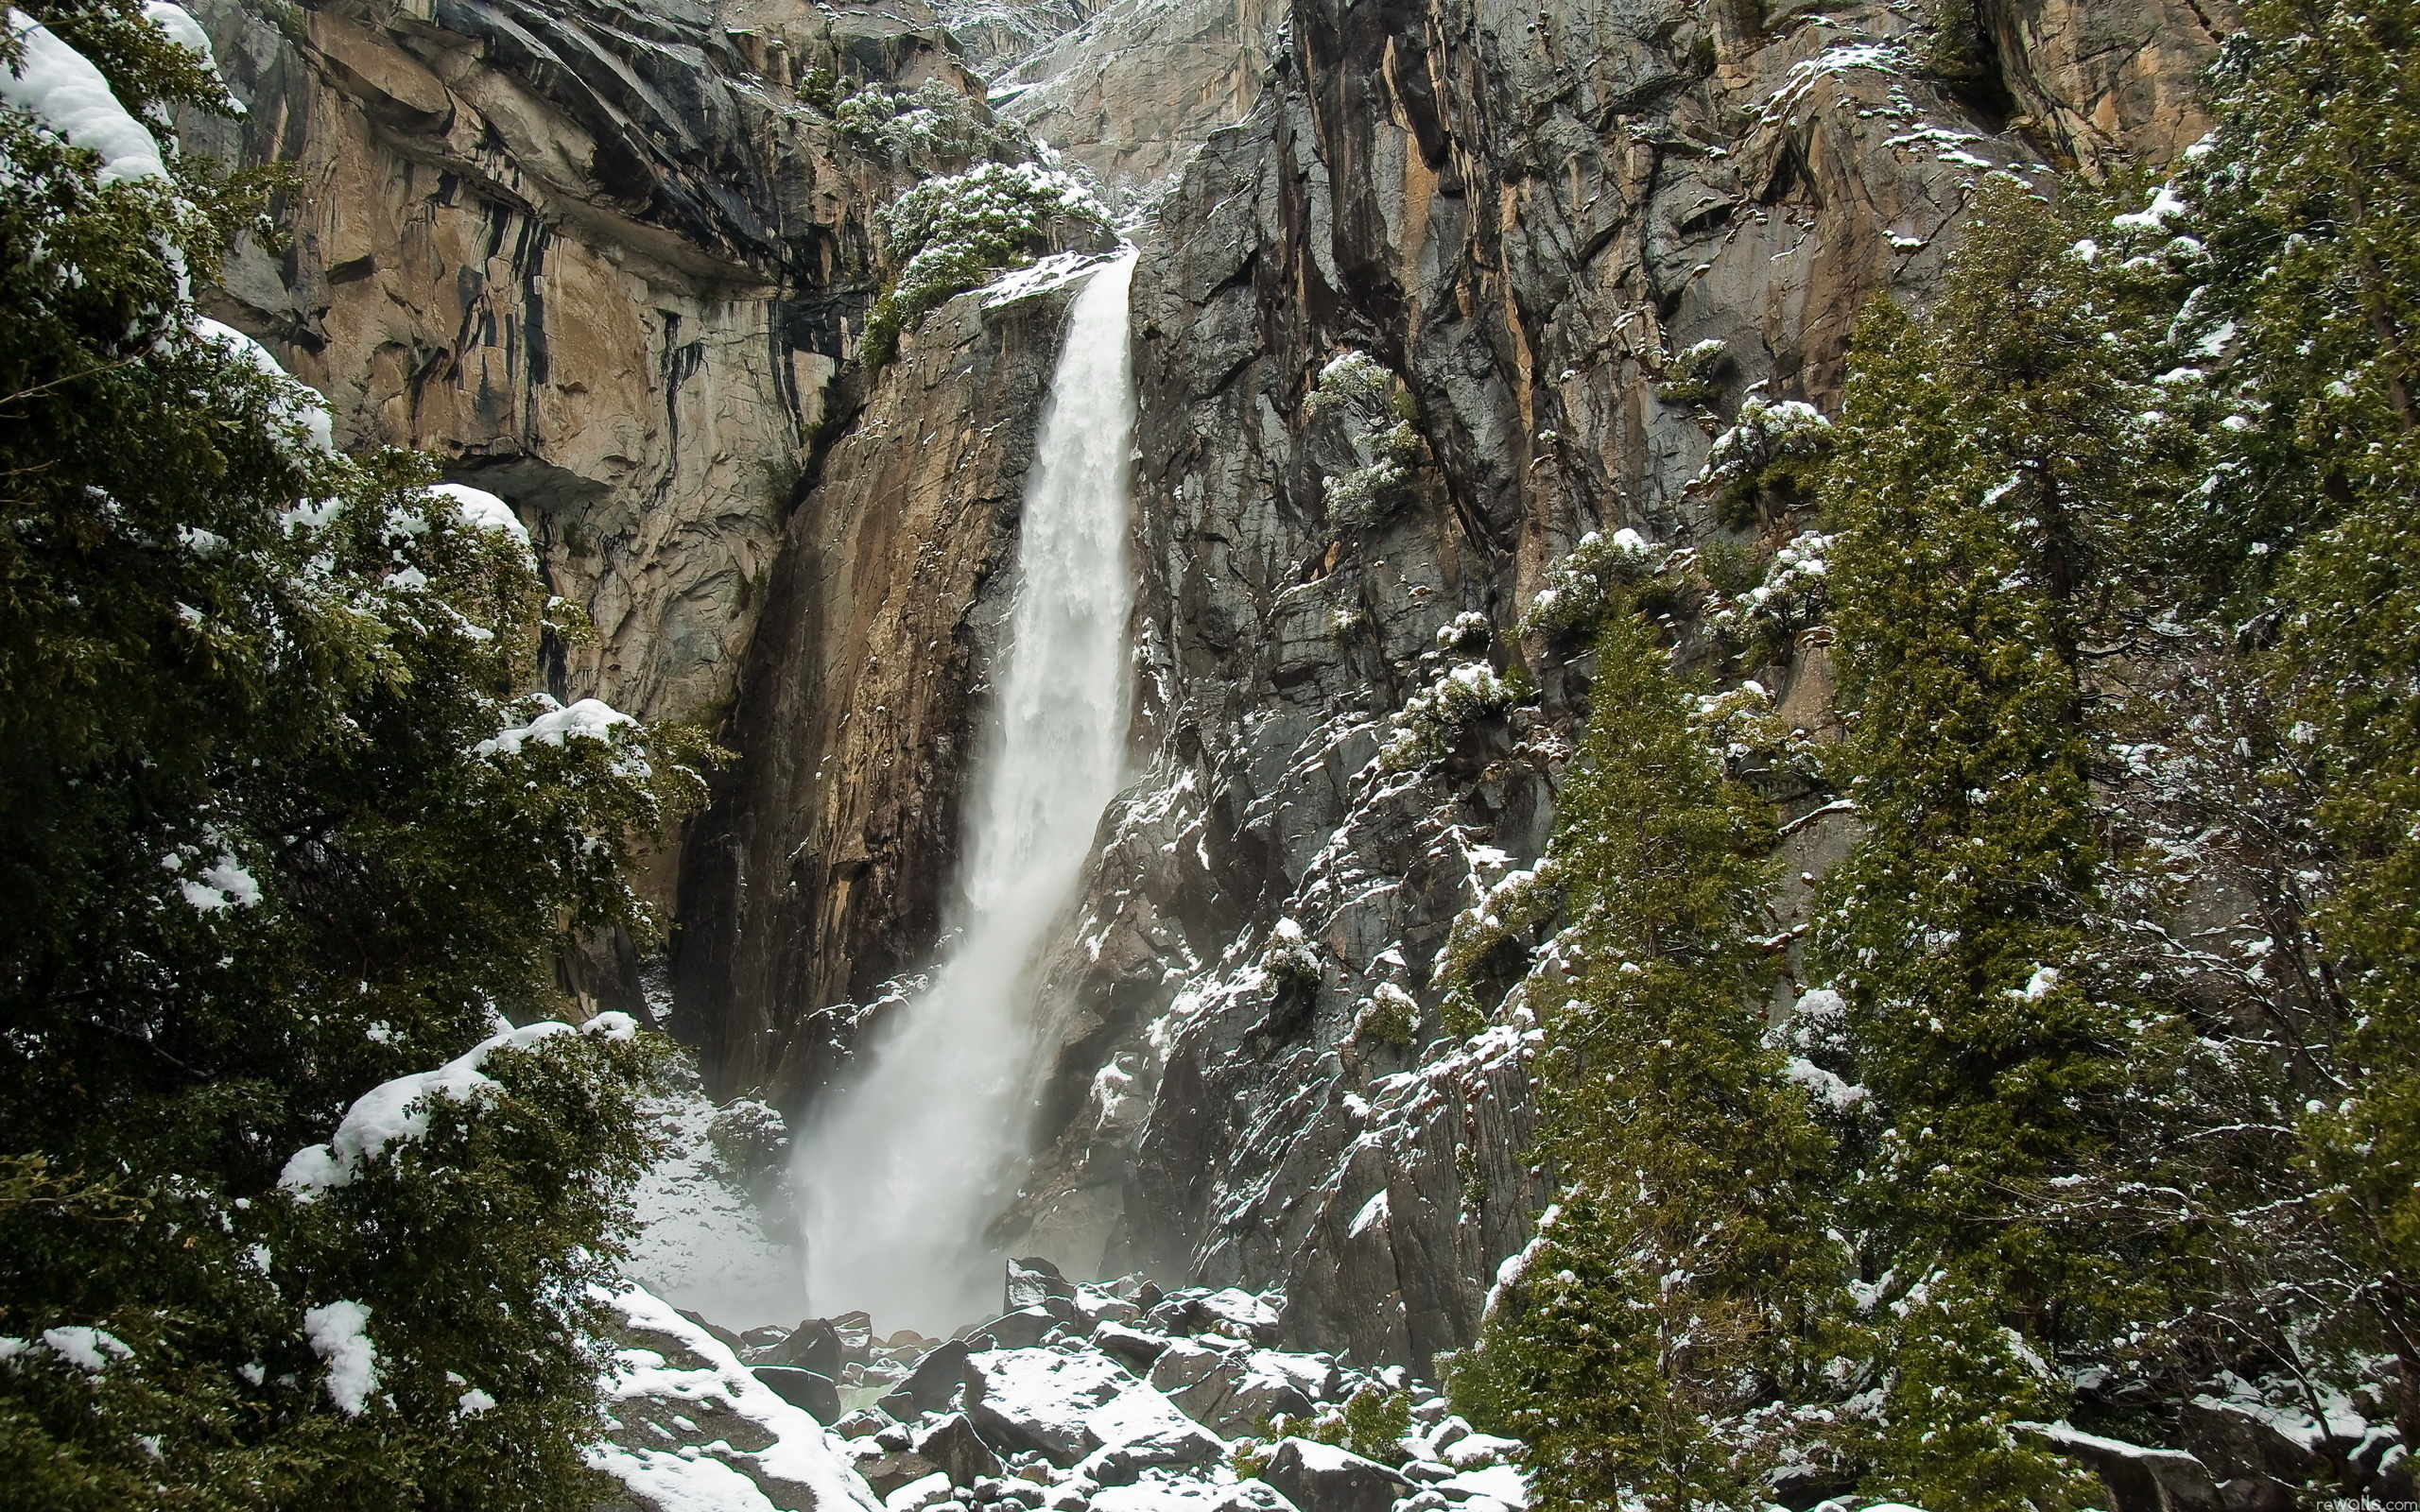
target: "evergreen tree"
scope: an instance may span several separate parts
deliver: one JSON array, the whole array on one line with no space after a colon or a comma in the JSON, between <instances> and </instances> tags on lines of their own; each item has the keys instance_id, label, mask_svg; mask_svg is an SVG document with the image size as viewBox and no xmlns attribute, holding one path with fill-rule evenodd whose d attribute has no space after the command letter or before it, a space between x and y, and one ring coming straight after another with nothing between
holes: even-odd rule
<instances>
[{"instance_id":1,"label":"evergreen tree","mask_svg":"<svg viewBox=\"0 0 2420 1512\"><path fill-rule=\"evenodd\" d=\"M638 850L698 788L699 738L513 693L527 684L546 600L519 528L482 497L432 490L421 458L337 454L317 401L244 337L199 320L187 292L259 196L160 145L166 106L221 104L214 75L128 0L69 0L11 17L0 121L0 1500L47 1507L585 1506L579 1445L596 1430L588 1290L613 1260L618 1198L648 1152L635 1114L660 1052L622 1030L510 1039L450 1069L441 1087L402 1081L556 1009L551 954L572 930L648 923L626 880ZM337 1151L312 1156L361 1096L386 1084L393 1106L365 1103Z\"/></svg>"},{"instance_id":2,"label":"evergreen tree","mask_svg":"<svg viewBox=\"0 0 2420 1512\"><path fill-rule=\"evenodd\" d=\"M2080 230L2012 181L1986 183L1939 309L1923 322L1880 303L1865 318L1824 504L1848 737L1841 760L1867 833L1826 883L1815 951L1846 1001L1854 1077L1870 1091L1880 1127L1853 1196L1883 1329L1887 1390L1876 1447L1875 1489L1973 1508L2083 1505L2093 1486L2010 1424L2064 1417L2068 1396L2059 1359L2105 1348L2162 1311L2141 1234L2106 1222L2105 1194L2126 1176L2118 1138L2145 1041L2158 1022L2105 956L2100 888L2107 857L2092 787L2103 752L2091 658L2115 630L2144 612L2142 522L2179 487L2188 438L2162 442L2137 347Z\"/></svg>"},{"instance_id":3,"label":"evergreen tree","mask_svg":"<svg viewBox=\"0 0 2420 1512\"><path fill-rule=\"evenodd\" d=\"M2350 1306L2337 1319L2358 1348L2381 1340L2402 1363L2401 1427L2407 1442L2420 1441L2420 846L2411 817L2420 807L2420 575L2411 512L2420 483L2420 120L2419 9L2398 0L2355 6L2325 0L2275 0L2253 7L2216 72L2220 118L2204 181L2220 312L2234 325L2246 384L2220 497L2248 526L2229 541L2253 586L2270 591L2250 611L2268 639L2271 678L2324 793L2317 818L2334 852L2335 887L2313 919L2353 1027L2336 1046L2330 1083L2312 1088L2304 1128L2320 1203L2342 1255Z\"/></svg>"},{"instance_id":4,"label":"evergreen tree","mask_svg":"<svg viewBox=\"0 0 2420 1512\"><path fill-rule=\"evenodd\" d=\"M1762 919L1772 821L1763 805L1727 779L1691 720L1695 701L1643 619L1620 601L1599 630L1589 730L1564 788L1549 863L1566 896L1562 955L1580 964L1566 1002L1543 1015L1547 1042L1537 1065L1546 1155L1561 1190L1515 1281L1499 1298L1478 1348L1455 1363L1457 1399L1525 1439L1541 1507L1609 1506L1634 1493L1655 1509L1753 1504L1799 1425L1784 1405L1824 1395L1823 1366L1845 1261L1822 1222L1829 1143L1767 1034L1763 1008L1772 967L1754 928Z\"/></svg>"}]
</instances>

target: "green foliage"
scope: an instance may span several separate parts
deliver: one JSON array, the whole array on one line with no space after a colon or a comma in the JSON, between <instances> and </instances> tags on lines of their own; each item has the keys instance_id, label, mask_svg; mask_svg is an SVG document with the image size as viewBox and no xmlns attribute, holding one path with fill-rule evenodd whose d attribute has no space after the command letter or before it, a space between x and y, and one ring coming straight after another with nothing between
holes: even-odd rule
<instances>
[{"instance_id":1,"label":"green foliage","mask_svg":"<svg viewBox=\"0 0 2420 1512\"><path fill-rule=\"evenodd\" d=\"M1412 1044L1418 1022L1418 1005L1405 989L1392 984L1381 984L1374 990L1356 1019L1354 1032L1356 1039L1407 1049Z\"/></svg>"},{"instance_id":2,"label":"green foliage","mask_svg":"<svg viewBox=\"0 0 2420 1512\"><path fill-rule=\"evenodd\" d=\"M1801 401L1770 401L1753 390L1741 403L1735 423L1715 439L1705 468L1692 486L1716 490L1718 519L1727 529L1750 529L1770 518L1782 518L1805 506L1833 447L1832 426L1814 407Z\"/></svg>"},{"instance_id":3,"label":"green foliage","mask_svg":"<svg viewBox=\"0 0 2420 1512\"><path fill-rule=\"evenodd\" d=\"M596 1430L585 1290L614 1261L620 1194L648 1152L634 1103L656 1076L657 1050L642 1040L567 1033L490 1056L475 1096L427 1100L425 1134L399 1140L313 1201L279 1184L289 1157L322 1141L364 1091L458 1057L512 1017L554 1012L553 952L578 930L651 925L626 880L642 848L700 792L700 738L525 697L548 597L522 542L431 492L422 458L330 451L316 396L263 368L255 348L200 330L182 285L257 209L258 187L168 153L169 177L101 180L96 159L0 108L0 1482L28 1504L61 1507L583 1506L590 1496L576 1447ZM137 108L216 99L217 87L124 5L45 12ZM378 1386L347 1411L306 1332L306 1312L341 1302L366 1307Z\"/></svg>"},{"instance_id":4,"label":"green foliage","mask_svg":"<svg viewBox=\"0 0 2420 1512\"><path fill-rule=\"evenodd\" d=\"M1354 1392L1343 1406L1344 1447L1365 1457L1391 1464L1398 1462L1403 1452L1398 1444L1410 1429L1410 1393L1372 1383Z\"/></svg>"},{"instance_id":5,"label":"green foliage","mask_svg":"<svg viewBox=\"0 0 2420 1512\"><path fill-rule=\"evenodd\" d=\"M2413 335L2420 317L2420 114L2411 104L2419 14L2410 3L2357 6L2302 1L2254 6L2216 73L2222 124L2206 161L2205 197L2220 312L2236 325L2248 381L2211 515L2224 517L2202 550L2212 570L2273 585L2271 684L2292 717L2324 796L2316 817L2337 858L2338 886L2313 917L2355 1025L2339 1045L2339 1080L2305 1115L2306 1154L2360 1305L2391 1339L2409 1379L2420 1379L2420 847L2410 819L2420 803L2420 565L2415 564L2411 503L2420 481L2420 347ZM2406 1400L2405 1434L2420 1433L2420 1400Z\"/></svg>"},{"instance_id":6,"label":"green foliage","mask_svg":"<svg viewBox=\"0 0 2420 1512\"><path fill-rule=\"evenodd\" d=\"M1430 460L1426 443L1416 429L1417 408L1408 390L1387 369L1364 352L1347 350L1324 365L1301 405L1305 424L1325 426L1349 449L1351 465L1335 466L1322 480L1322 496L1330 530L1340 539L1376 528L1414 500L1418 475Z\"/></svg>"},{"instance_id":7,"label":"green foliage","mask_svg":"<svg viewBox=\"0 0 2420 1512\"><path fill-rule=\"evenodd\" d=\"M1733 366L1726 342L1717 339L1700 341L1668 361L1655 387L1656 397L1665 404L1683 406L1709 402L1721 394L1725 378Z\"/></svg>"},{"instance_id":8,"label":"green foliage","mask_svg":"<svg viewBox=\"0 0 2420 1512\"><path fill-rule=\"evenodd\" d=\"M1867 1487L1875 1492L1925 1504L1966 1507L2081 1508L2100 1504L2104 1498L2099 1479L2013 1429L2012 1424L2056 1421L2066 1412L2070 1390L2059 1372L2014 1329L1997 1320L2022 1312L2023 1300L2003 1295L1977 1294L1947 1277L1936 1277L1907 1298L1891 1334L1893 1347L1876 1445L1883 1469Z\"/></svg>"},{"instance_id":9,"label":"green foliage","mask_svg":"<svg viewBox=\"0 0 2420 1512\"><path fill-rule=\"evenodd\" d=\"M1392 373L1366 353L1349 349L1328 362L1322 369L1305 397L1301 410L1306 423L1358 409L1374 414L1386 406L1395 387Z\"/></svg>"},{"instance_id":10,"label":"green foliage","mask_svg":"<svg viewBox=\"0 0 2420 1512\"><path fill-rule=\"evenodd\" d=\"M1272 928L1271 936L1262 956L1261 967L1272 993L1282 996L1288 994L1317 994L1323 977L1317 952L1294 920L1281 918Z\"/></svg>"},{"instance_id":11,"label":"green foliage","mask_svg":"<svg viewBox=\"0 0 2420 1512\"><path fill-rule=\"evenodd\" d=\"M932 309L994 273L1028 264L1067 240L1106 242L1113 234L1105 212L1073 178L1029 163L985 163L956 176L928 180L910 188L882 213L881 225L896 275L869 316L864 340L867 364L879 367L895 355L898 336Z\"/></svg>"},{"instance_id":12,"label":"green foliage","mask_svg":"<svg viewBox=\"0 0 2420 1512\"><path fill-rule=\"evenodd\" d=\"M1378 756L1383 768L1392 771L1410 770L1443 758L1460 731L1476 721L1506 712L1528 695L1517 675L1502 676L1482 660L1457 663L1410 699L1392 718L1392 730Z\"/></svg>"},{"instance_id":13,"label":"green foliage","mask_svg":"<svg viewBox=\"0 0 2420 1512\"><path fill-rule=\"evenodd\" d=\"M1735 652L1742 667L1752 669L1790 660L1797 636L1824 622L1830 610L1828 554L1836 538L1811 530L1799 535L1781 547L1766 564L1759 583L1725 596L1727 601L1708 615L1708 625Z\"/></svg>"},{"instance_id":14,"label":"green foliage","mask_svg":"<svg viewBox=\"0 0 2420 1512\"><path fill-rule=\"evenodd\" d=\"M794 92L800 100L828 116L837 116L842 101L856 94L856 83L836 74L828 68L814 67L798 77Z\"/></svg>"},{"instance_id":15,"label":"green foliage","mask_svg":"<svg viewBox=\"0 0 2420 1512\"><path fill-rule=\"evenodd\" d=\"M1513 870L1487 888L1477 903L1456 915L1437 961L1436 977L1438 985L1466 990L1481 962L1501 947L1554 917L1564 902L1561 885L1562 863L1550 857L1536 868ZM1467 1012L1476 1017L1478 1008L1474 1001ZM1476 1034L1482 1023L1461 1032Z\"/></svg>"},{"instance_id":16,"label":"green foliage","mask_svg":"<svg viewBox=\"0 0 2420 1512\"><path fill-rule=\"evenodd\" d=\"M1372 438L1373 460L1364 466L1326 477L1322 483L1322 494L1330 524L1339 534L1365 531L1384 523L1411 500L1414 473L1427 459L1426 446L1409 422L1398 421Z\"/></svg>"},{"instance_id":17,"label":"green foliage","mask_svg":"<svg viewBox=\"0 0 2420 1512\"><path fill-rule=\"evenodd\" d=\"M1441 1025L1448 1035L1458 1039L1467 1039L1485 1031L1489 1021L1469 988L1458 985L1448 989L1440 1003ZM1465 1186L1470 1184L1466 1174Z\"/></svg>"},{"instance_id":18,"label":"green foliage","mask_svg":"<svg viewBox=\"0 0 2420 1512\"><path fill-rule=\"evenodd\" d=\"M1257 1480L1263 1475L1273 1456L1273 1452L1259 1438L1247 1436L1232 1440L1228 1452L1228 1465L1238 1481Z\"/></svg>"},{"instance_id":19,"label":"green foliage","mask_svg":"<svg viewBox=\"0 0 2420 1512\"><path fill-rule=\"evenodd\" d=\"M994 165L1024 163L1034 155L1033 145L1019 128L1000 122L984 104L935 78L908 93L873 83L846 90L838 80L825 87L814 71L800 94L831 112L844 139L862 151L898 166L931 170L942 165L987 160Z\"/></svg>"},{"instance_id":20,"label":"green foliage","mask_svg":"<svg viewBox=\"0 0 2420 1512\"><path fill-rule=\"evenodd\" d=\"M1789 1425L1762 1409L1818 1391L1828 1319L1847 1262L1821 1223L1828 1141L1765 1036L1761 1006L1772 967L1756 941L1771 827L1751 797L1730 783L1689 725L1694 699L1638 615L1620 611L1600 631L1591 724L1562 797L1550 860L1566 896L1566 952L1585 964L1571 1000L1546 1019L1547 1044L1539 1065L1543 1151L1564 1183L1559 1202L1487 1323L1479 1347L1457 1357L1451 1380L1459 1411L1516 1431L1526 1443L1542 1508L1614 1504L1627 1489L1656 1509L1736 1504L1751 1499L1788 1443Z\"/></svg>"},{"instance_id":21,"label":"green foliage","mask_svg":"<svg viewBox=\"0 0 2420 1512\"><path fill-rule=\"evenodd\" d=\"M2103 736L2083 650L2128 622L2142 591L2140 528L2158 494L2183 492L2178 455L2146 443L2132 417L2153 402L2120 306L2091 262L2070 250L2078 232L2016 186L1987 188L1938 313L1923 325L1879 303L1866 318L1824 505L1847 742L1840 762L1867 827L1864 838L1823 885L1814 955L1846 1000L1854 1078L1871 1091L1881 1134L1849 1198L1877 1270L1922 1293L1885 1330L1897 1376L1876 1481L1974 1508L2065 1506L2080 1492L2043 1450L2014 1445L1996 1425L2012 1416L2061 1416L2066 1400L2048 1366L2018 1394L2009 1360L2104 1351L2163 1313L2158 1273L2143 1265L2152 1236L2077 1189L2110 1194L2125 1180L2118 1141L2136 1064L2160 1022L2101 951L2103 846L2092 781Z\"/></svg>"},{"instance_id":22,"label":"green foliage","mask_svg":"<svg viewBox=\"0 0 2420 1512\"><path fill-rule=\"evenodd\" d=\"M1609 537L1592 530L1582 535L1570 551L1548 567L1542 586L1520 623L1520 634L1564 642L1590 642L1607 615L1636 601L1629 589L1664 569L1672 554L1667 548L1648 542L1634 530L1624 528Z\"/></svg>"}]
</instances>

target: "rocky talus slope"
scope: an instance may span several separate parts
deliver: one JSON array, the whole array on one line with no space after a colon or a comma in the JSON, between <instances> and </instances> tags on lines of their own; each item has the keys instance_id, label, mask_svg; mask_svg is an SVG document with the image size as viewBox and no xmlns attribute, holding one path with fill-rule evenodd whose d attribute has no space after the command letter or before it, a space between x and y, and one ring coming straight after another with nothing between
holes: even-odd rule
<instances>
[{"instance_id":1,"label":"rocky talus slope","mask_svg":"<svg viewBox=\"0 0 2420 1512\"><path fill-rule=\"evenodd\" d=\"M1282 1296L1232 1289L1163 1289L1137 1275L1100 1287L1070 1283L1045 1261L1011 1262L1003 1314L945 1341L903 1332L879 1340L862 1313L722 1339L773 1390L832 1420L841 1452L890 1512L1143 1512L1146 1508L1236 1512L1503 1512L1526 1500L1521 1476L1506 1463L1512 1441L1475 1433L1431 1390L1408 1382L1402 1367L1360 1368L1333 1355L1274 1349Z\"/></svg>"},{"instance_id":2,"label":"rocky talus slope","mask_svg":"<svg viewBox=\"0 0 2420 1512\"><path fill-rule=\"evenodd\" d=\"M1137 1274L1098 1286L1069 1282L1046 1261L1010 1262L1002 1314L942 1341L904 1331L881 1338L864 1313L734 1333L637 1289L615 1295L614 1363L605 1381L611 1436L589 1458L622 1486L614 1512L687 1512L704 1508L887 1512L1517 1512L1530 1499L1513 1441L1478 1432L1405 1367L1278 1347L1287 1297L1235 1288L1162 1288ZM2377 1459L2393 1430L2373 1430L2378 1402L2267 1394L2231 1377L2186 1406L2181 1432L2191 1452L2150 1450L2065 1430L2066 1450L2102 1471L2118 1512L2289 1507L2292 1499L2276 1481L2296 1482L2329 1456ZM1845 1512L1848 1498L1818 1504L1815 1512ZM1816 1503L1783 1492L1785 1505Z\"/></svg>"}]
</instances>

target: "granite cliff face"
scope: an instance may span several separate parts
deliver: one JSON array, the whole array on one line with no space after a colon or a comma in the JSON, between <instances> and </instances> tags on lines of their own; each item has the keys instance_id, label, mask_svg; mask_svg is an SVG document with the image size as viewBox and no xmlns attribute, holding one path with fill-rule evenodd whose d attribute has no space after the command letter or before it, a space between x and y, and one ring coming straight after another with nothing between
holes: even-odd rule
<instances>
[{"instance_id":1,"label":"granite cliff face","mask_svg":"<svg viewBox=\"0 0 2420 1512\"><path fill-rule=\"evenodd\" d=\"M856 426L830 451L818 483L789 522L729 739L744 757L688 837L674 985L677 1029L697 1043L724 1085L775 1089L796 1109L800 1091L829 1080L834 1054L853 1041L886 997L885 979L932 952L959 847L960 787L974 742L983 676L1006 610L1020 494L1065 314L1066 285L1040 280L1029 293L963 295L929 317L882 375Z\"/></svg>"},{"instance_id":2,"label":"granite cliff face","mask_svg":"<svg viewBox=\"0 0 2420 1512\"><path fill-rule=\"evenodd\" d=\"M1876 293L1925 299L1977 176L2060 161L2163 160L2201 133L2188 91L2224 19L2149 9L1983 11L1962 54L1950 19L1890 9L1335 4L1302 3L1253 117L1211 138L1148 230L1135 314L1143 384L1138 506L1147 548L1149 771L1103 827L1107 847L1075 951L1062 964L1059 1078L1042 1098L1043 1157L1021 1207L1025 1246L1115 1271L1132 1262L1210 1283L1285 1284L1288 1340L1417 1363L1471 1336L1495 1261L1517 1246L1545 1190L1526 1162L1522 992L1475 1039L1445 1029L1431 965L1456 914L1540 854L1586 688L1586 661L1513 628L1550 563L1588 529L1771 551L1803 522L1782 513L1726 526L1695 479L1746 395L1835 405L1858 307ZM1423 762L1374 762L1410 700L1479 660L1536 690L1450 727ZM1792 721L1819 732L1828 718L1829 663L1817 644L1758 675ZM1846 847L1849 822L1782 788L1790 875L1820 870ZM1414 433L1400 501L1374 522L1351 487L1374 465L1369 438L1400 415ZM1359 426L1316 399L1330 363L1350 352L1385 369L1388 403ZM1316 988L1267 944L1295 928L1314 954ZM1409 1046L1374 1029L1401 993L1416 1006ZM1496 993L1528 963L1501 961Z\"/></svg>"},{"instance_id":3,"label":"granite cliff face","mask_svg":"<svg viewBox=\"0 0 2420 1512\"><path fill-rule=\"evenodd\" d=\"M1083 1273L1287 1289L1286 1342L1419 1366L1471 1336L1497 1262L1520 1246L1547 1185L1528 1163L1527 998L1556 979L1517 938L1480 964L1478 1000L1448 1015L1433 965L1456 918L1542 854L1589 684L1585 656L1518 625L1554 563L1590 530L1754 555L1804 524L1785 501L1742 521L1693 482L1748 399L1835 404L1858 309L1874 295L1926 300L1979 175L2168 159L2200 133L2191 80L2230 21L2219 0L1738 6L1669 0L1290 0L1289 5L967 8L954 42L921 9L435 0L431 9L216 10L212 29L252 113L223 145L301 164L289 251L238 250L220 304L331 395L350 438L427 445L531 521L557 587L590 611L596 640L563 648L558 681L648 714L709 710L739 757L681 850L672 1022L701 1047L713 1087L804 1109L932 952L958 845L958 787L983 703L1031 438L1066 301L1048 277L962 297L928 316L878 373L859 363L856 338L883 273L873 217L912 178L963 163L968 142L858 135L796 89L810 63L889 91L936 88L989 131L964 57L1000 71L1000 107L1113 180L1167 179L1138 226L1133 322L1138 377L1134 782L1101 821L1097 868L1049 973L1030 1177L998 1225L1003 1245ZM1757 672L1787 718L1819 734L1830 714L1823 644ZM1793 877L1837 858L1849 830L1779 782Z\"/></svg>"},{"instance_id":4,"label":"granite cliff face","mask_svg":"<svg viewBox=\"0 0 2420 1512\"><path fill-rule=\"evenodd\" d=\"M604 697L643 715L694 714L730 695L796 487L827 414L849 402L832 387L874 290L873 214L921 169L953 165L949 156L854 140L791 86L816 67L899 91L933 83L964 96L980 89L921 4L818 8L774 0L624 6L472 0L270 8L228 1L199 8L248 115L237 123L193 122L187 141L230 159L288 161L301 180L277 209L285 249L241 243L213 301L219 315L267 339L290 369L328 393L343 442L428 448L454 476L508 496L533 527L552 586L585 610L596 633L561 646L555 692Z\"/></svg>"},{"instance_id":5,"label":"granite cliff face","mask_svg":"<svg viewBox=\"0 0 2420 1512\"><path fill-rule=\"evenodd\" d=\"M2163 160L2200 134L2189 86L2225 18L2136 8L1984 10L1962 57L1941 18L1889 9L1377 5L1296 4L1289 42L1251 120L1211 138L1150 228L1136 301L1145 418L1138 505L1150 546L1150 769L1117 815L1082 932L1094 957L1066 963L1060 1081L1044 1102L1045 1154L1023 1207L1031 1246L1115 1270L1130 1261L1212 1282L1285 1283L1289 1339L1417 1364L1471 1337L1495 1261L1517 1246L1546 1190L1527 1166L1521 992L1477 1040L1444 1032L1431 965L1456 914L1540 854L1586 688L1586 662L1512 629L1548 563L1589 529L1771 549L1794 521L1725 528L1694 480L1746 394L1835 404L1858 307L1877 292L1925 299L1977 175L2055 161ZM1340 521L1336 483L1372 463L1309 399L1343 352L1374 358L1419 442L1409 498L1375 525ZM1458 726L1435 759L1403 770L1374 762L1395 712L1458 662L1527 674L1535 696ZM1759 675L1787 717L1819 732L1828 717L1829 663L1817 644ZM1847 846L1847 820L1783 791L1790 875L1821 870ZM1264 944L1285 920L1315 950L1318 988L1278 982ZM1417 1004L1416 1052L1360 1029L1398 991ZM1085 1097L1110 1066L1118 1097Z\"/></svg>"}]
</instances>

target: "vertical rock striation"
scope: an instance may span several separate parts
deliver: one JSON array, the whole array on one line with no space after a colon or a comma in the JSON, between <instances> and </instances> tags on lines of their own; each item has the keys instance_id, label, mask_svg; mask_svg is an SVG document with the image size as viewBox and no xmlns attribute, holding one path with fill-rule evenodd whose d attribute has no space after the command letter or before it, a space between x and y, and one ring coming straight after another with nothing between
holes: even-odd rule
<instances>
[{"instance_id":1,"label":"vertical rock striation","mask_svg":"<svg viewBox=\"0 0 2420 1512\"><path fill-rule=\"evenodd\" d=\"M1069 297L1067 285L1038 282L1025 294L965 294L935 312L906 341L788 524L730 732L742 757L687 838L674 969L677 1028L697 1043L717 1086L766 1088L794 1109L830 1078L836 1057L899 996L890 980L931 959L959 851L960 799L987 671L1007 604L1021 491Z\"/></svg>"},{"instance_id":2,"label":"vertical rock striation","mask_svg":"<svg viewBox=\"0 0 2420 1512\"><path fill-rule=\"evenodd\" d=\"M815 66L884 87L979 91L920 1L813 7L783 0L655 0L642 8L572 0L340 0L309 9L217 0L199 7L247 117L188 123L187 142L233 160L291 162L301 185L278 206L285 248L238 243L213 311L268 341L291 370L329 395L342 440L429 448L455 476L501 493L533 527L550 582L587 612L595 636L558 647L555 692L599 696L642 715L698 713L730 694L795 488L835 403L834 381L874 292L873 215L922 164L851 136L791 87Z\"/></svg>"}]
</instances>

